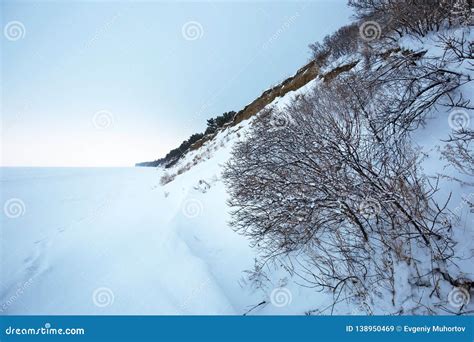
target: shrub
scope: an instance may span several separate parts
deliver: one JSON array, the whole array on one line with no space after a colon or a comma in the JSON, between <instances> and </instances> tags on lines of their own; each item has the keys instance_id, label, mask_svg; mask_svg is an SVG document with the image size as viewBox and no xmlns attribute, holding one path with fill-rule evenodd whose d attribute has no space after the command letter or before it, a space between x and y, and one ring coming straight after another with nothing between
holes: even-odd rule
<instances>
[{"instance_id":1,"label":"shrub","mask_svg":"<svg viewBox=\"0 0 474 342\"><path fill-rule=\"evenodd\" d=\"M270 109L260 114L247 139L237 143L223 176L230 194L229 204L232 208L232 228L250 239L260 252L262 265L271 260L285 263L289 269L312 286L332 291L336 301L342 298L354 298L368 302L383 291L390 293L395 304L396 283L409 281L435 289L448 260L452 262L454 254L454 243L451 237L452 227L446 212L446 203L437 203L432 196L438 189L419 172L420 155L411 147L409 131L415 128L434 104L451 87L449 79L424 79L425 66L419 66L417 70L397 68L388 61L387 67L390 72L383 78L388 69L378 68L375 74L357 73L340 76L329 83L323 83L316 88L314 93L299 98L282 111ZM395 278L396 269L401 262L409 269L405 278ZM435 89L432 93L411 91L411 86L418 90ZM396 78L397 84L393 83L392 77L410 74L414 77ZM436 89L431 82L445 84ZM393 89L398 89L396 95L388 96Z\"/></svg>"}]
</instances>

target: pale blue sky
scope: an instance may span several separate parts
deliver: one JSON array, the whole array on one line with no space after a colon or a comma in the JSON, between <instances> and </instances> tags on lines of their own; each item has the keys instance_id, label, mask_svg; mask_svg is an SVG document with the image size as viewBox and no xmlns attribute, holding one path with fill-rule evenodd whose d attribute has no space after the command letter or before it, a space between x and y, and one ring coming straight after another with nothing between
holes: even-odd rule
<instances>
[{"instance_id":1,"label":"pale blue sky","mask_svg":"<svg viewBox=\"0 0 474 342\"><path fill-rule=\"evenodd\" d=\"M2 83L2 166L126 166L160 157L193 133L205 130L206 119L231 110L239 110L269 87L291 75L310 59L308 45L350 21L351 12L344 0L305 2L286 1L274 2L172 2L160 1L132 2L2 1L1 44ZM188 33L182 26L194 21ZM193 24L199 34L193 37Z\"/></svg>"}]
</instances>

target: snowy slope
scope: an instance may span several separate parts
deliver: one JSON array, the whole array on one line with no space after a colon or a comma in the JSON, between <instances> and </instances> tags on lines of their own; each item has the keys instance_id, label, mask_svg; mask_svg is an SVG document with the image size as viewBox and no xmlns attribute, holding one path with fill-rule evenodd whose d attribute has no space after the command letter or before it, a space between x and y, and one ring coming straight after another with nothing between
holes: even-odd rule
<instances>
[{"instance_id":1,"label":"snowy slope","mask_svg":"<svg viewBox=\"0 0 474 342\"><path fill-rule=\"evenodd\" d=\"M426 126L415 131L413 135L413 141L421 153L426 156L422 164L424 173L427 177L431 178L433 182L439 178L439 186L440 190L435 197L439 203L443 203L450 198L447 208L451 211L454 227L453 231L455 235L454 239L457 243L456 249L459 254L459 260L455 260L460 268L452 271L470 279L474 279L474 264L472 260L474 256L474 187L472 176L460 172L454 169L447 161L443 159L440 152L444 149L453 130L449 117L454 110L438 105L428 118ZM433 33L421 40L406 37L400 41L400 46L417 51L427 51L426 57L436 59L443 54L437 34ZM472 81L460 87L456 95L462 94L465 100L469 100L471 104L474 103L474 85ZM459 64L452 70L465 73L474 79L474 71L466 60L463 64ZM461 28L452 30L450 33L458 37L468 32L468 41L474 41L474 32ZM463 110L469 117L469 128L474 127L474 117L471 112ZM465 182L465 184L456 181L451 178Z\"/></svg>"},{"instance_id":2,"label":"snowy slope","mask_svg":"<svg viewBox=\"0 0 474 342\"><path fill-rule=\"evenodd\" d=\"M199 149L189 152L172 168L164 173L175 176L174 180L163 186L163 190L168 200L177 203L183 203L183 210L190 209L193 217L195 207L198 213L194 220L192 233L186 215L178 216L180 232L192 248L200 244L192 239L191 235L199 231L206 237L206 244L213 248L224 249L223 253L234 253L235 244L243 238L232 231L228 225L230 208L226 205L227 194L221 176L223 166L229 159L233 145L238 141L245 138L246 133L250 128L255 116L237 125L226 129L218 133L215 138L207 142ZM328 296L300 286L280 267L268 267L268 283L263 284L263 288L255 289L248 281L248 273L242 273L239 279L224 279L229 284L229 288L239 280L240 292L229 292L228 296L234 299L238 314L302 314L331 301ZM298 95L308 92L320 80L314 80L298 90L287 93L284 97L277 98L269 105L282 108ZM251 259L241 262L237 262L230 264L218 258L214 261L216 269L235 268L243 272L253 268L253 259L256 255L254 250L250 250ZM228 232L228 239L222 245L222 240L216 238L218 234L222 234L221 229ZM342 307L345 313L351 313L348 308Z\"/></svg>"},{"instance_id":3,"label":"snowy slope","mask_svg":"<svg viewBox=\"0 0 474 342\"><path fill-rule=\"evenodd\" d=\"M456 266L451 265L450 272L458 278L474 279L474 265L472 261L474 254L472 243L474 239L474 189L472 185L462 184L452 179L462 180L467 183L473 182L469 175L463 174L448 166L448 162L442 159L440 153L453 130L449 123L450 107L436 106L427 119L426 124L412 133L413 144L425 158L422 164L423 171L427 180L434 183L438 181L440 190L434 196L438 203L444 203L450 199L446 209L452 213L452 218L456 256ZM260 296L250 314L363 314L369 312L377 314L415 313L422 297L427 304L432 301L429 294L414 288L409 284L410 278L409 270L403 265L397 265L397 297L400 301L395 307L382 295L370 305L369 309L341 303L333 307L328 294L319 293L299 285L297 276L292 276L277 265L266 270L267 282L262 283L262 288L257 292ZM168 172L177 178L165 187L171 187L173 183L179 183L199 172L200 176L193 181L205 180L211 175L216 176L221 165L227 160L229 147L237 138L237 132L242 135L251 123L251 119L241 125L224 130L214 139L205 143L203 147L187 154L183 160ZM417 52L427 50L426 57L436 59L444 53L439 47L438 37L435 33L420 40L405 38L399 42L401 47ZM270 106L283 106L298 93L303 94L309 91L318 81L313 81L305 87L280 99L276 99ZM449 294L457 290L448 284L439 284L439 290L443 299L448 312L455 312L456 308L448 304ZM461 87L458 91L463 93L465 99L474 100L474 91L472 82ZM354 56L346 56L332 67L359 59ZM470 65L458 65L457 69L466 72ZM216 182L216 186L222 186L221 182ZM471 114L471 125L474 120ZM460 35L463 28L456 34ZM470 310L472 302L466 311Z\"/></svg>"}]
</instances>

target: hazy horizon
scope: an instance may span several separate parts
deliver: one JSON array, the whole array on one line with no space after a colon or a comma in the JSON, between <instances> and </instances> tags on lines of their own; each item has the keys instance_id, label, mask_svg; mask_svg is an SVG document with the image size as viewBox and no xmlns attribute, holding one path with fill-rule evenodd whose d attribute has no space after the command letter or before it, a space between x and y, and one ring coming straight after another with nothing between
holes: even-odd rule
<instances>
[{"instance_id":1,"label":"hazy horizon","mask_svg":"<svg viewBox=\"0 0 474 342\"><path fill-rule=\"evenodd\" d=\"M339 1L226 3L222 2L139 2L17 2L7 1L2 3L2 149L1 166L8 167L129 167L138 162L156 160L194 133L204 131L207 119L231 110L238 111L268 88L293 74L310 59L310 54L307 46L349 22L351 13L344 0Z\"/></svg>"}]
</instances>

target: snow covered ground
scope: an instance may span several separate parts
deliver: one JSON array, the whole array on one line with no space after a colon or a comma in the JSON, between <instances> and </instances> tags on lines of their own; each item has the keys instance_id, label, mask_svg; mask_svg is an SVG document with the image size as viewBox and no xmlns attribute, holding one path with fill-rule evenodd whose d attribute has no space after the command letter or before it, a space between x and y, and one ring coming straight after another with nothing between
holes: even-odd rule
<instances>
[{"instance_id":1,"label":"snow covered ground","mask_svg":"<svg viewBox=\"0 0 474 342\"><path fill-rule=\"evenodd\" d=\"M0 309L3 314L242 314L265 299L265 293L253 292L244 279L244 270L252 268L255 255L245 238L235 233L227 226L228 210L225 200L226 194L218 172L220 165L227 157L229 149L221 149L211 162L201 164L164 187L158 184L163 171L149 168L1 168L2 200L4 206L1 218L1 278ZM267 299L269 309L261 313L288 313L288 309ZM281 300L288 302L287 294L283 291ZM295 306L294 313L301 312Z\"/></svg>"},{"instance_id":2,"label":"snow covered ground","mask_svg":"<svg viewBox=\"0 0 474 342\"><path fill-rule=\"evenodd\" d=\"M228 218L224 187L217 172L213 174L208 167L213 165L216 172L220 167L219 163L203 163L173 182L163 187L158 184L162 171L150 168L3 168L1 174L3 211L2 215L1 282L0 309L3 314L243 314L255 305L266 299L268 308L261 313L287 313L292 294L274 292L274 296L283 296L273 306L263 293L255 292L245 283L243 271L252 267L255 255L245 238L233 232L227 225ZM225 160L228 149L222 149L216 159ZM294 307L294 313L300 313L300 308Z\"/></svg>"},{"instance_id":3,"label":"snow covered ground","mask_svg":"<svg viewBox=\"0 0 474 342\"><path fill-rule=\"evenodd\" d=\"M243 294L239 282L242 270L252 263L253 255L245 240L226 227L222 187L210 187L214 201L204 201L202 192L191 188L192 184L176 183L174 188L168 187L168 197L158 184L160 176L156 169L146 168L48 169L28 168L22 169L4 168L1 175L2 189L2 201L5 205L2 217L2 247L1 251L2 269L0 302L2 313L14 314L240 314L246 301L252 304L252 298Z\"/></svg>"}]
</instances>

